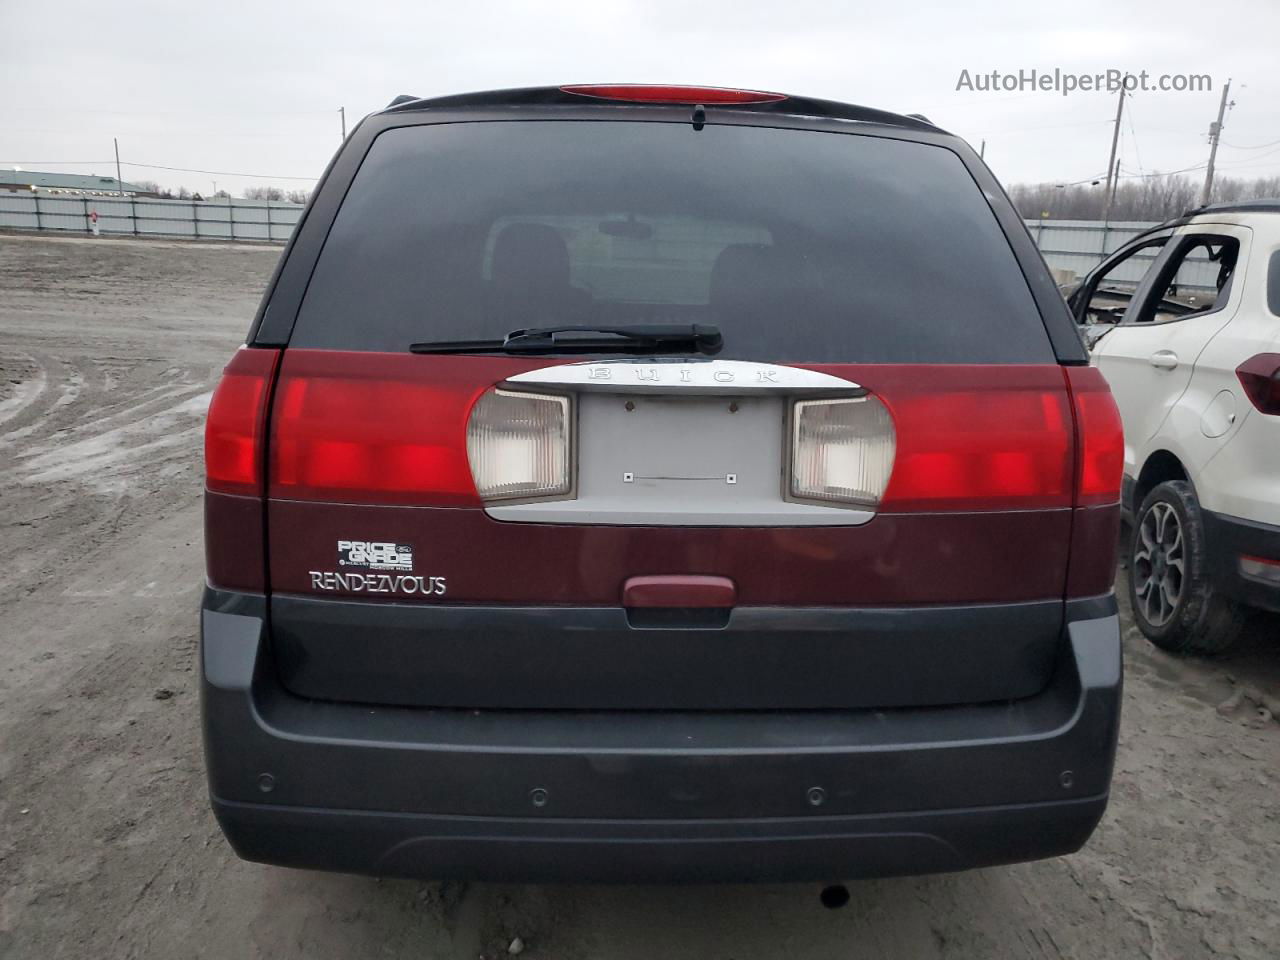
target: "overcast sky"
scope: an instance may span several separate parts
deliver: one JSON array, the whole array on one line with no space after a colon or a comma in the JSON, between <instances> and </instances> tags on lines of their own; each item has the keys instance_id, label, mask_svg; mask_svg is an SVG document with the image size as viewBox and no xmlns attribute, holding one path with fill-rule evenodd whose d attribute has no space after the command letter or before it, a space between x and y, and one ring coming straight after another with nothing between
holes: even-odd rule
<instances>
[{"instance_id":1,"label":"overcast sky","mask_svg":"<svg viewBox=\"0 0 1280 960\"><path fill-rule=\"evenodd\" d=\"M597 81L680 82L777 90L926 115L977 146L985 138L987 162L1004 182L1079 181L1104 173L1117 97L1108 93L957 92L959 74L1059 69L1080 74L1118 70L1211 75L1214 89L1198 93L1140 92L1127 101L1121 155L1126 176L1204 165L1207 129L1229 76L1236 105L1228 115L1219 161L1221 174L1248 177L1280 174L1280 4L1279 0L1029 3L1024 0L970 0L964 3L712 2L649 0L520 3L254 2L203 3L0 0L0 166L112 174L112 136L119 137L122 160L218 173L176 172L126 165L123 176L201 191L271 183L288 189L311 186L340 142L339 106L346 106L348 126L400 93L428 96L498 87ZM91 161L86 166L53 165L52 161Z\"/></svg>"}]
</instances>

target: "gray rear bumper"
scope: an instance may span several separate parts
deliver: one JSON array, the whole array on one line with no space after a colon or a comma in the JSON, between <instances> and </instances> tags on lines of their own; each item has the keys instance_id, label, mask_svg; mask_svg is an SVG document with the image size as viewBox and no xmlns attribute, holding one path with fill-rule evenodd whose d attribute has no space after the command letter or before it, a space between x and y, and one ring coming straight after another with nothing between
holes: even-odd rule
<instances>
[{"instance_id":1,"label":"gray rear bumper","mask_svg":"<svg viewBox=\"0 0 1280 960\"><path fill-rule=\"evenodd\" d=\"M262 597L208 591L202 616L202 689L206 757L215 813L234 848L245 858L291 866L391 875L519 880L829 880L854 876L943 871L1052 856L1075 851L1086 841L1105 809L1118 727L1121 675L1118 623L1111 598L1072 604L1051 684L1034 697L999 704L843 712L663 713L432 710L329 703L299 699L280 687L271 658Z\"/></svg>"}]
</instances>

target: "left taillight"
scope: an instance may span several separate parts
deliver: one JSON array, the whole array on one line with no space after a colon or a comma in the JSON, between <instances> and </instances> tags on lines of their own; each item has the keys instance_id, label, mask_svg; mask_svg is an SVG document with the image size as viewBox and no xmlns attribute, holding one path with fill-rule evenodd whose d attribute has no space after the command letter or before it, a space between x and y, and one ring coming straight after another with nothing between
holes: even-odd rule
<instances>
[{"instance_id":1,"label":"left taillight","mask_svg":"<svg viewBox=\"0 0 1280 960\"><path fill-rule=\"evenodd\" d=\"M264 534L265 442L271 387L281 353L277 349L240 348L225 369L212 397L206 422L205 443L206 494L205 499L205 541L206 575L210 585L231 590L261 592L267 589Z\"/></svg>"},{"instance_id":2,"label":"left taillight","mask_svg":"<svg viewBox=\"0 0 1280 960\"><path fill-rule=\"evenodd\" d=\"M262 496L264 489L264 467L263 444L266 428L267 400L280 351L272 349L240 348L226 367L211 399L205 430L206 487L213 492L249 496Z\"/></svg>"},{"instance_id":3,"label":"left taillight","mask_svg":"<svg viewBox=\"0 0 1280 960\"><path fill-rule=\"evenodd\" d=\"M1254 355L1236 368L1236 374L1251 403L1263 414L1272 415L1280 415L1280 354L1272 353Z\"/></svg>"}]
</instances>

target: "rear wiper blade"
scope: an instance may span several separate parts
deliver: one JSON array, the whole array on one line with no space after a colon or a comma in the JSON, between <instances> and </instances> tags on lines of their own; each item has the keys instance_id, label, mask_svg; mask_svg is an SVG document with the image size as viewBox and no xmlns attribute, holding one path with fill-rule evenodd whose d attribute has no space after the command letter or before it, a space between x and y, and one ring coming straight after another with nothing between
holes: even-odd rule
<instances>
[{"instance_id":1,"label":"rear wiper blade","mask_svg":"<svg viewBox=\"0 0 1280 960\"><path fill-rule=\"evenodd\" d=\"M410 344L410 352L417 354L531 353L575 353L584 354L607 353L647 354L658 352L680 352L693 351L712 356L721 350L723 343L721 334L717 326L694 324L617 326L572 325L518 329L510 332L503 339L421 342Z\"/></svg>"}]
</instances>

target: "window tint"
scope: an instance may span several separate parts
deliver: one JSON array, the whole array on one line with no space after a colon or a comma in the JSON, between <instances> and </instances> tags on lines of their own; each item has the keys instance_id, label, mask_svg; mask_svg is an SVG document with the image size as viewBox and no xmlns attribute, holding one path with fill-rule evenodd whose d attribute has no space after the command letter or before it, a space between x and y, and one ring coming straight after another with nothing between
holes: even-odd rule
<instances>
[{"instance_id":1,"label":"window tint","mask_svg":"<svg viewBox=\"0 0 1280 960\"><path fill-rule=\"evenodd\" d=\"M336 217L304 300L291 343L307 347L403 351L414 341L501 337L512 329L555 324L712 323L724 332L724 358L784 362L823 361L1054 362L1048 337L1022 274L989 206L957 156L944 148L877 137L749 127L642 122L523 121L458 123L392 129L375 140Z\"/></svg>"},{"instance_id":2,"label":"window tint","mask_svg":"<svg viewBox=\"0 0 1280 960\"><path fill-rule=\"evenodd\" d=\"M1138 322L1168 322L1211 312L1224 307L1230 295L1231 283L1239 255L1239 242L1233 238L1213 235L1202 235L1185 239L1163 271L1159 289L1153 291L1141 315L1137 318Z\"/></svg>"}]
</instances>

